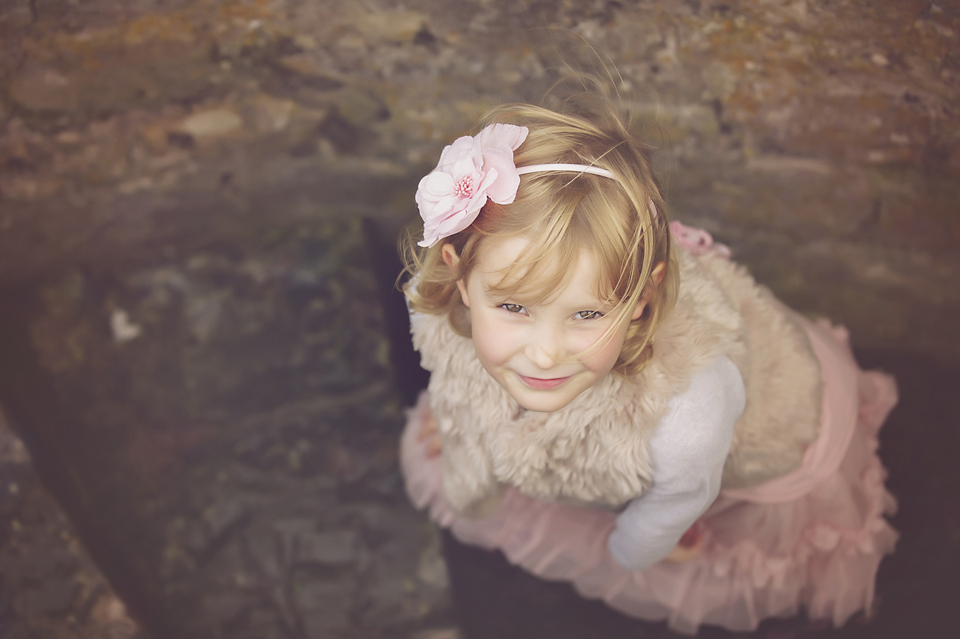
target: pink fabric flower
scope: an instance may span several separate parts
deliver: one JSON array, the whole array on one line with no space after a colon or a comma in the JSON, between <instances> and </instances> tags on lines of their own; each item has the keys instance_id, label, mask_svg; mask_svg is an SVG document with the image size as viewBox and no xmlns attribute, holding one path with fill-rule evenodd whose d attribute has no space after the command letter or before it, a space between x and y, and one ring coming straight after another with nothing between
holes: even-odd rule
<instances>
[{"instance_id":1,"label":"pink fabric flower","mask_svg":"<svg viewBox=\"0 0 960 639\"><path fill-rule=\"evenodd\" d=\"M416 200L424 225L424 238L418 245L427 247L468 227L473 222L488 199L500 204L513 203L521 180L513 159L513 153L526 138L528 131L526 127L504 124L486 126L476 137L463 136L444 148L437 167L420 181L416 195Z\"/></svg>"}]
</instances>

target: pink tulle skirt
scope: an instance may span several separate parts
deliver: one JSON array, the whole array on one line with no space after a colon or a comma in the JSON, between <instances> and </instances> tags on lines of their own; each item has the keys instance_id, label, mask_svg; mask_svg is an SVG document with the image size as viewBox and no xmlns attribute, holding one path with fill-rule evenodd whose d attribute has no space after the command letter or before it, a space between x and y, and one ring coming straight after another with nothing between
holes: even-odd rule
<instances>
[{"instance_id":1,"label":"pink tulle skirt","mask_svg":"<svg viewBox=\"0 0 960 639\"><path fill-rule=\"evenodd\" d=\"M764 618L790 616L804 610L811 619L826 620L839 627L858 611L872 609L876 573L882 557L893 550L898 535L883 517L895 509L895 500L884 488L885 471L877 455L877 431L897 399L894 381L884 373L860 371L848 347L846 331L823 322L806 326L821 366L825 384L823 418L817 440L807 449L801 469L752 489L725 490L697 523L703 538L702 552L682 564L663 561L639 572L619 566L607 550L607 538L615 523L615 514L606 511L542 502L508 489L497 513L477 521L456 516L441 495L441 458L428 458L425 444L416 440L430 401L425 393L411 413L401 443L401 460L408 494L417 508L428 508L430 517L465 543L502 551L509 561L544 579L569 581L583 597L601 599L622 613L652 621L666 620L673 630L693 635L704 622L736 631L754 630Z\"/></svg>"}]
</instances>

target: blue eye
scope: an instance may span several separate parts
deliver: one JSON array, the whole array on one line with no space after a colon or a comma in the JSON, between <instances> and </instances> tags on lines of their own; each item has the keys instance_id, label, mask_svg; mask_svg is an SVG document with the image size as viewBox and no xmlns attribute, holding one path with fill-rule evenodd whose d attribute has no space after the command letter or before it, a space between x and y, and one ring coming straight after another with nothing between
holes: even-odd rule
<instances>
[{"instance_id":1,"label":"blue eye","mask_svg":"<svg viewBox=\"0 0 960 639\"><path fill-rule=\"evenodd\" d=\"M581 311L576 313L574 317L581 320L590 320L599 319L603 317L603 313L596 311Z\"/></svg>"},{"instance_id":2,"label":"blue eye","mask_svg":"<svg viewBox=\"0 0 960 639\"><path fill-rule=\"evenodd\" d=\"M499 305L499 307L511 313L522 314L526 314L526 309L522 306L517 304L507 303Z\"/></svg>"}]
</instances>

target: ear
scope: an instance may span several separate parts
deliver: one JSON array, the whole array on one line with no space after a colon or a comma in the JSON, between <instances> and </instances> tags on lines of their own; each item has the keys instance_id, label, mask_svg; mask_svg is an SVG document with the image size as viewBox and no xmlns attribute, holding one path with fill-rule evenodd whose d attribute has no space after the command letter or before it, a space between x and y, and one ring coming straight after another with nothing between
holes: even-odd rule
<instances>
[{"instance_id":1,"label":"ear","mask_svg":"<svg viewBox=\"0 0 960 639\"><path fill-rule=\"evenodd\" d=\"M665 273L665 263L661 262L652 271L650 276L655 286L657 286L661 283ZM647 293L650 291L646 291L638 303L631 317L631 320L636 320L640 318L647 304Z\"/></svg>"},{"instance_id":2,"label":"ear","mask_svg":"<svg viewBox=\"0 0 960 639\"><path fill-rule=\"evenodd\" d=\"M665 273L665 264L663 261L653 268L651 273L651 277L657 287L661 283Z\"/></svg>"},{"instance_id":3,"label":"ear","mask_svg":"<svg viewBox=\"0 0 960 639\"><path fill-rule=\"evenodd\" d=\"M445 243L441 249L442 260L450 267L455 269L458 267L460 259L456 252L455 248L450 243ZM462 278L457 280L457 285L464 305L469 309L470 305L464 280Z\"/></svg>"}]
</instances>

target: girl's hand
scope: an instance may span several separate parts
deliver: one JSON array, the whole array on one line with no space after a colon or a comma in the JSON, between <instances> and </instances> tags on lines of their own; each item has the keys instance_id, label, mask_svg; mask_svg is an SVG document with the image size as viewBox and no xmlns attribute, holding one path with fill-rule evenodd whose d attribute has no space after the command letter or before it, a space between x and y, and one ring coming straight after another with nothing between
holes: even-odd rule
<instances>
[{"instance_id":1,"label":"girl's hand","mask_svg":"<svg viewBox=\"0 0 960 639\"><path fill-rule=\"evenodd\" d=\"M429 406L427 406L424 411L423 423L417 436L417 442L426 442L428 458L435 458L442 452L442 445L438 427L438 423Z\"/></svg>"},{"instance_id":2,"label":"girl's hand","mask_svg":"<svg viewBox=\"0 0 960 639\"><path fill-rule=\"evenodd\" d=\"M703 533L699 521L697 521L686 531L679 541L671 551L665 558L666 561L677 563L688 561L698 556L702 549L703 545Z\"/></svg>"}]
</instances>

